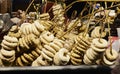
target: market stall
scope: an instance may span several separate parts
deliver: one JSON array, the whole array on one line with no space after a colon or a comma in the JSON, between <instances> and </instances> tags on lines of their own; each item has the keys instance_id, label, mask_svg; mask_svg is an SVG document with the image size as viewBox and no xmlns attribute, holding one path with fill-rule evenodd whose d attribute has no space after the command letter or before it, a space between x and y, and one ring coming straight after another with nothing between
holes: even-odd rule
<instances>
[{"instance_id":1,"label":"market stall","mask_svg":"<svg viewBox=\"0 0 120 74\"><path fill-rule=\"evenodd\" d=\"M72 3L67 4L67 1L61 0L49 1L51 0L46 0L36 4L35 0L31 0L26 9L25 10L19 9L15 12L11 12L10 17L8 12L7 16L4 14L1 15L0 27L1 25L1 33L0 60L1 71L28 71L26 70L33 71L78 71L88 70L92 71L93 70L97 72L101 73L100 70L102 70L108 73L117 65L120 63L118 61L120 48L119 45L119 41L118 32L114 32L119 30L117 30L119 24L118 20L120 19L119 14L120 16L120 2L116 0L107 0L101 1L93 0L95 1L89 0L77 0L70 2ZM84 5L81 6L81 11L76 10L72 9L76 7L72 6L78 3L82 3L80 2L84 2ZM31 7L34 11L30 11ZM6 17L8 19L5 19L5 15Z\"/></svg>"}]
</instances>

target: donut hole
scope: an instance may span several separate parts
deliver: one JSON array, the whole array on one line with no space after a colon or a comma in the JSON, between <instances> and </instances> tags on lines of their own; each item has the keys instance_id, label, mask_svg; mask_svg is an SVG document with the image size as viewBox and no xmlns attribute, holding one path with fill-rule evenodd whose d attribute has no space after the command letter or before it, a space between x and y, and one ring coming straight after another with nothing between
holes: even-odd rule
<instances>
[{"instance_id":1,"label":"donut hole","mask_svg":"<svg viewBox=\"0 0 120 74\"><path fill-rule=\"evenodd\" d=\"M46 59L44 58L41 59L44 61L46 61Z\"/></svg>"},{"instance_id":2,"label":"donut hole","mask_svg":"<svg viewBox=\"0 0 120 74\"><path fill-rule=\"evenodd\" d=\"M49 32L47 35L48 36L50 36Z\"/></svg>"}]
</instances>

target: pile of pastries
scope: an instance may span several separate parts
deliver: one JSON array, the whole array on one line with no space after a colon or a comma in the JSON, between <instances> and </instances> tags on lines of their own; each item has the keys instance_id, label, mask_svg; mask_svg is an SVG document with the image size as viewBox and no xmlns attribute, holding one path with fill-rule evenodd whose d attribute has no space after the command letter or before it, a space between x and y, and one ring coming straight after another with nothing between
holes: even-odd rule
<instances>
[{"instance_id":1,"label":"pile of pastries","mask_svg":"<svg viewBox=\"0 0 120 74\"><path fill-rule=\"evenodd\" d=\"M0 54L0 66L46 66L50 66L56 65L60 66L70 65L83 65L81 64L90 65L106 65L111 66L109 65L114 65L118 56L118 52L114 49L112 49L108 48L108 41L103 38L106 34L107 33L103 32L101 38L100 35L101 35L100 30L101 29L100 26L96 26L94 30L93 28L91 35L89 35L86 31L87 26L86 24L82 24L80 20L79 21L78 19L76 24L76 20L73 22L74 21L69 21L68 25L71 24L70 29L74 23L77 25L74 29L67 33L63 30L66 28L64 21L65 21L64 13L65 14L64 10L61 5L62 4L57 4L52 6L53 10L54 17L51 21L49 13L43 13L39 15L39 19L37 19L32 22L23 22L20 26L16 25L14 25L10 28L9 32L6 35L5 34L1 43Z\"/></svg>"}]
</instances>

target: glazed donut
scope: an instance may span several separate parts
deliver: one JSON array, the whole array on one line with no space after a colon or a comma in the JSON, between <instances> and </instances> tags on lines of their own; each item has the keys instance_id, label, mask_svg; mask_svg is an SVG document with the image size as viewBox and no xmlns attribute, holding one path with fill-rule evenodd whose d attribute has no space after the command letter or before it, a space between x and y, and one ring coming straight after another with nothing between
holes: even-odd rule
<instances>
[{"instance_id":1,"label":"glazed donut","mask_svg":"<svg viewBox=\"0 0 120 74\"><path fill-rule=\"evenodd\" d=\"M99 39L100 38L96 38L92 40L94 41L92 42L95 47L101 48L105 48L109 45L108 44L107 40L104 39L100 39L100 42Z\"/></svg>"},{"instance_id":2,"label":"glazed donut","mask_svg":"<svg viewBox=\"0 0 120 74\"><path fill-rule=\"evenodd\" d=\"M15 50L13 50L9 51L2 48L1 50L0 50L2 55L6 57L10 57L15 55Z\"/></svg>"},{"instance_id":3,"label":"glazed donut","mask_svg":"<svg viewBox=\"0 0 120 74\"><path fill-rule=\"evenodd\" d=\"M92 43L91 47L93 50L99 53L99 52L103 52L107 49L103 48L99 48L95 47Z\"/></svg>"},{"instance_id":4,"label":"glazed donut","mask_svg":"<svg viewBox=\"0 0 120 74\"><path fill-rule=\"evenodd\" d=\"M116 60L118 56L118 52L116 50L112 49L112 53L112 55L110 51L111 51L110 49L106 49L105 54L106 58L110 60L111 61L112 61Z\"/></svg>"},{"instance_id":5,"label":"glazed donut","mask_svg":"<svg viewBox=\"0 0 120 74\"><path fill-rule=\"evenodd\" d=\"M48 45L44 45L44 48L53 53L54 55L56 52L53 48Z\"/></svg>"},{"instance_id":6,"label":"glazed donut","mask_svg":"<svg viewBox=\"0 0 120 74\"><path fill-rule=\"evenodd\" d=\"M12 37L5 35L3 38L7 41L13 43L18 43L18 39L16 37Z\"/></svg>"},{"instance_id":7,"label":"glazed donut","mask_svg":"<svg viewBox=\"0 0 120 74\"><path fill-rule=\"evenodd\" d=\"M62 48L55 54L54 59L55 66L56 65L65 65L69 62L70 58L70 56L68 54L68 50L64 48Z\"/></svg>"}]
</instances>

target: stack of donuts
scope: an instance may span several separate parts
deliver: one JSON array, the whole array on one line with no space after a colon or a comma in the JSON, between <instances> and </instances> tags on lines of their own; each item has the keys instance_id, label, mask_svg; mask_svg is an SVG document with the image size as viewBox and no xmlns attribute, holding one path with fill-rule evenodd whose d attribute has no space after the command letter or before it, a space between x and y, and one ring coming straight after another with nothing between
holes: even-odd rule
<instances>
[{"instance_id":1,"label":"stack of donuts","mask_svg":"<svg viewBox=\"0 0 120 74\"><path fill-rule=\"evenodd\" d=\"M100 54L101 54L107 49L108 43L105 39L99 38L101 39L98 38L96 38L92 40L92 43L90 47L86 52L84 56L83 62L88 65L95 64L96 64L96 60L99 59Z\"/></svg>"},{"instance_id":2,"label":"stack of donuts","mask_svg":"<svg viewBox=\"0 0 120 74\"><path fill-rule=\"evenodd\" d=\"M79 65L83 63L82 59L83 61L83 57L88 48L90 47L91 41L90 37L88 35L84 36L82 35L84 34L81 34L77 36L75 41L75 45L71 51L70 55L71 59L70 59L72 64L75 65Z\"/></svg>"},{"instance_id":3,"label":"stack of donuts","mask_svg":"<svg viewBox=\"0 0 120 74\"><path fill-rule=\"evenodd\" d=\"M56 2L52 7L52 18L50 17L49 12L39 14L35 13L33 13L29 14L30 18L26 17L25 20L23 18L19 24L17 25L13 25L9 31L6 35L4 35L2 42L1 40L0 55L0 66L21 66L19 67L28 66L59 66L72 65L76 65L78 66L83 64L86 65L91 65L95 64L100 65L110 65L108 66L114 65L118 56L118 52L113 49L108 48L108 41L103 38L106 36L106 32L104 30L103 31L101 26L97 26L92 30L91 34L87 34L91 31L90 24L92 18L90 20L87 25L88 17L83 20L74 17L74 16L70 19L66 19L64 15L65 13L65 9L62 5L61 3L56 4ZM96 25L96 20L95 23Z\"/></svg>"},{"instance_id":4,"label":"stack of donuts","mask_svg":"<svg viewBox=\"0 0 120 74\"><path fill-rule=\"evenodd\" d=\"M2 60L3 64L3 66L12 66L16 58L15 55L16 57L15 51L18 44L18 39L16 37L12 37L8 35L5 35L2 41L1 46L2 46L0 50L0 59Z\"/></svg>"},{"instance_id":5,"label":"stack of donuts","mask_svg":"<svg viewBox=\"0 0 120 74\"><path fill-rule=\"evenodd\" d=\"M115 62L118 56L118 52L114 49L112 49L108 48L108 50L107 48L102 57L102 58L101 62L100 60L101 64L109 66L115 64Z\"/></svg>"},{"instance_id":6,"label":"stack of donuts","mask_svg":"<svg viewBox=\"0 0 120 74\"><path fill-rule=\"evenodd\" d=\"M54 21L60 26L64 24L65 20L64 13L65 13L63 8L61 4L56 4L52 6L54 18Z\"/></svg>"},{"instance_id":7,"label":"stack of donuts","mask_svg":"<svg viewBox=\"0 0 120 74\"><path fill-rule=\"evenodd\" d=\"M106 32L105 31L101 32L100 33L101 29L101 26L97 26L92 30L91 35L91 37L94 38L99 38L101 35L102 38L106 36Z\"/></svg>"}]
</instances>

